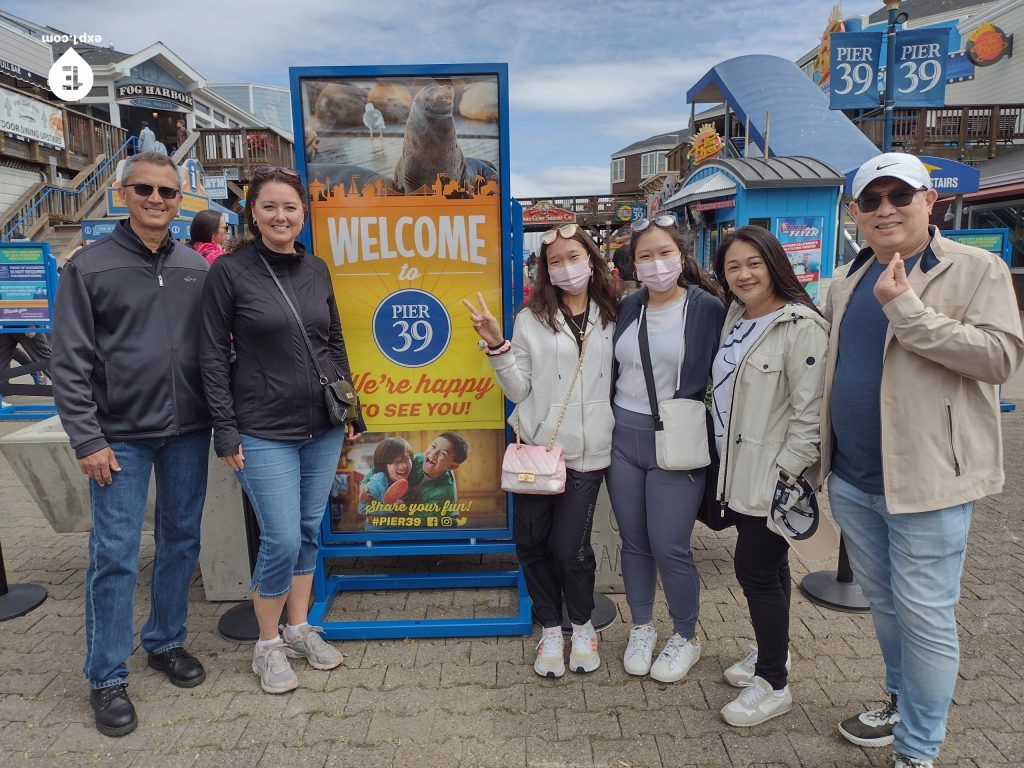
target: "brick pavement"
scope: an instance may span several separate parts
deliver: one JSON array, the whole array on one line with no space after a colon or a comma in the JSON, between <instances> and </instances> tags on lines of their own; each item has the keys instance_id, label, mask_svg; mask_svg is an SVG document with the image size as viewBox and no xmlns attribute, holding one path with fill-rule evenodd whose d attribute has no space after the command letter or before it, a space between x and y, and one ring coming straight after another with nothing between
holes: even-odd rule
<instances>
[{"instance_id":1,"label":"brick pavement","mask_svg":"<svg viewBox=\"0 0 1024 768\"><path fill-rule=\"evenodd\" d=\"M45 584L50 598L30 615L0 624L0 768L114 765L133 768L430 767L598 766L608 768L700 766L837 768L887 765L888 749L864 750L844 742L835 730L836 721L883 697L881 663L869 617L821 610L794 592L792 632L794 710L788 715L744 732L726 727L716 712L735 692L721 681L722 669L743 654L752 634L729 561L733 536L702 531L695 545L704 587L700 628L705 654L684 682L670 686L628 677L620 667L628 626L620 622L602 634L603 665L596 673L550 681L535 677L531 667L535 638L380 641L343 643L346 665L326 674L296 664L301 689L278 697L261 693L249 668L251 648L224 640L216 633L217 618L229 605L204 602L199 573L194 584L189 646L207 664L208 680L198 688L182 691L145 666L145 654L138 648L129 661L130 689L141 718L137 732L118 740L103 737L94 730L81 668L84 651L82 588L87 559L86 534L55 535L0 456L0 530L10 581ZM941 767L1024 766L1024 550L1021 521L1024 498L1024 412L1004 415L1009 482L1005 493L978 504L964 579L961 611L962 664ZM508 610L508 593L420 593L346 598L338 608L354 615L431 615ZM142 579L137 592L137 623L148 610L152 539L144 542ZM670 625L663 604L655 618L663 637ZM0 423L0 435L17 430L18 424ZM794 561L796 579L807 571ZM463 560L458 567L480 567Z\"/></svg>"}]
</instances>

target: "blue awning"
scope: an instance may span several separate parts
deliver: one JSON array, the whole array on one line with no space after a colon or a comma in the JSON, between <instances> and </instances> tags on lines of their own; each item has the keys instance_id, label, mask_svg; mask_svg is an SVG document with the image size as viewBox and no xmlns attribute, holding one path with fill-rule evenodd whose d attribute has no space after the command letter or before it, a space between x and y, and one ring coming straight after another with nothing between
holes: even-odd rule
<instances>
[{"instance_id":1,"label":"blue awning","mask_svg":"<svg viewBox=\"0 0 1024 768\"><path fill-rule=\"evenodd\" d=\"M747 55L721 62L706 73L687 93L687 103L727 103L743 126L749 118L751 140L763 147L765 132L769 133L769 152L771 156L807 156L826 163L845 175L881 151L841 112L829 110L827 98L793 62L770 55ZM771 114L770 128L766 117Z\"/></svg>"}]
</instances>

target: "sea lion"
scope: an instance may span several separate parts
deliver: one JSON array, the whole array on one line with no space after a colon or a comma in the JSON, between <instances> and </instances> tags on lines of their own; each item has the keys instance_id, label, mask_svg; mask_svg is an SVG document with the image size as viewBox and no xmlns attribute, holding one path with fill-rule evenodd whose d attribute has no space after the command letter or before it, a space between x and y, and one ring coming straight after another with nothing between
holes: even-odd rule
<instances>
[{"instance_id":1,"label":"sea lion","mask_svg":"<svg viewBox=\"0 0 1024 768\"><path fill-rule=\"evenodd\" d=\"M461 181L466 178L466 162L457 138L454 119L454 88L450 85L431 84L418 91L413 100L405 130L403 149L395 168L394 179L395 188L401 192L410 193L435 183L439 174L450 179Z\"/></svg>"},{"instance_id":2,"label":"sea lion","mask_svg":"<svg viewBox=\"0 0 1024 768\"><path fill-rule=\"evenodd\" d=\"M388 124L398 125L407 120L411 109L412 95L408 87L402 84L390 83L377 83L369 91L366 98L368 102L372 102L381 113Z\"/></svg>"},{"instance_id":3,"label":"sea lion","mask_svg":"<svg viewBox=\"0 0 1024 768\"><path fill-rule=\"evenodd\" d=\"M462 95L459 107L460 113L464 118L482 121L495 122L499 117L499 111L497 83L488 81L479 81L471 84L467 87Z\"/></svg>"},{"instance_id":4,"label":"sea lion","mask_svg":"<svg viewBox=\"0 0 1024 768\"><path fill-rule=\"evenodd\" d=\"M366 101L366 92L354 85L346 83L331 83L326 86L317 97L315 105L314 116L323 127L332 128L361 125Z\"/></svg>"}]
</instances>

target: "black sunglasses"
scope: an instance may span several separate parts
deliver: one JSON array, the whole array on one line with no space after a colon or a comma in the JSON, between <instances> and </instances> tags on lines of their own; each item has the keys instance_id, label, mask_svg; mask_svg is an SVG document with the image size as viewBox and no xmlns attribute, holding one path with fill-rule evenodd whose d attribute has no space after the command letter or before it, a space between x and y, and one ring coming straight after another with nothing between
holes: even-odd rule
<instances>
[{"instance_id":1,"label":"black sunglasses","mask_svg":"<svg viewBox=\"0 0 1024 768\"><path fill-rule=\"evenodd\" d=\"M641 218L631 223L631 228L634 233L644 231L653 224L660 228L676 228L677 224L674 215L665 214L650 218Z\"/></svg>"},{"instance_id":2,"label":"black sunglasses","mask_svg":"<svg viewBox=\"0 0 1024 768\"><path fill-rule=\"evenodd\" d=\"M258 176L270 176L276 174L281 174L299 179L300 177L297 171L291 168L274 166L261 166L254 169L254 178Z\"/></svg>"},{"instance_id":3,"label":"black sunglasses","mask_svg":"<svg viewBox=\"0 0 1024 768\"><path fill-rule=\"evenodd\" d=\"M855 200L860 211L867 213L876 211L880 206L883 198L887 198L894 207L901 208L910 205L917 193L923 190L916 190L908 188L904 188L892 192L879 194L863 194Z\"/></svg>"},{"instance_id":4,"label":"black sunglasses","mask_svg":"<svg viewBox=\"0 0 1024 768\"><path fill-rule=\"evenodd\" d=\"M138 195L142 197L147 198L153 194L154 190L157 191L160 197L166 200L173 200L180 194L180 190L174 187L160 186L157 187L153 185L144 183L138 183L134 184L125 184L124 187L131 188Z\"/></svg>"}]
</instances>

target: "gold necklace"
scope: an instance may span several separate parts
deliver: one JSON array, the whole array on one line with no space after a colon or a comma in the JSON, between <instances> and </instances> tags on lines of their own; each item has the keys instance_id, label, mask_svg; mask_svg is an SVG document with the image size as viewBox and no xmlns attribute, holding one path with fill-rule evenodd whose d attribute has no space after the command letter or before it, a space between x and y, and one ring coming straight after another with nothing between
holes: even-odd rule
<instances>
[{"instance_id":1,"label":"gold necklace","mask_svg":"<svg viewBox=\"0 0 1024 768\"><path fill-rule=\"evenodd\" d=\"M577 332L581 341L585 338L586 329L588 324L588 316L585 314L582 327L576 323L573 317L569 314L565 314L566 319Z\"/></svg>"}]
</instances>

